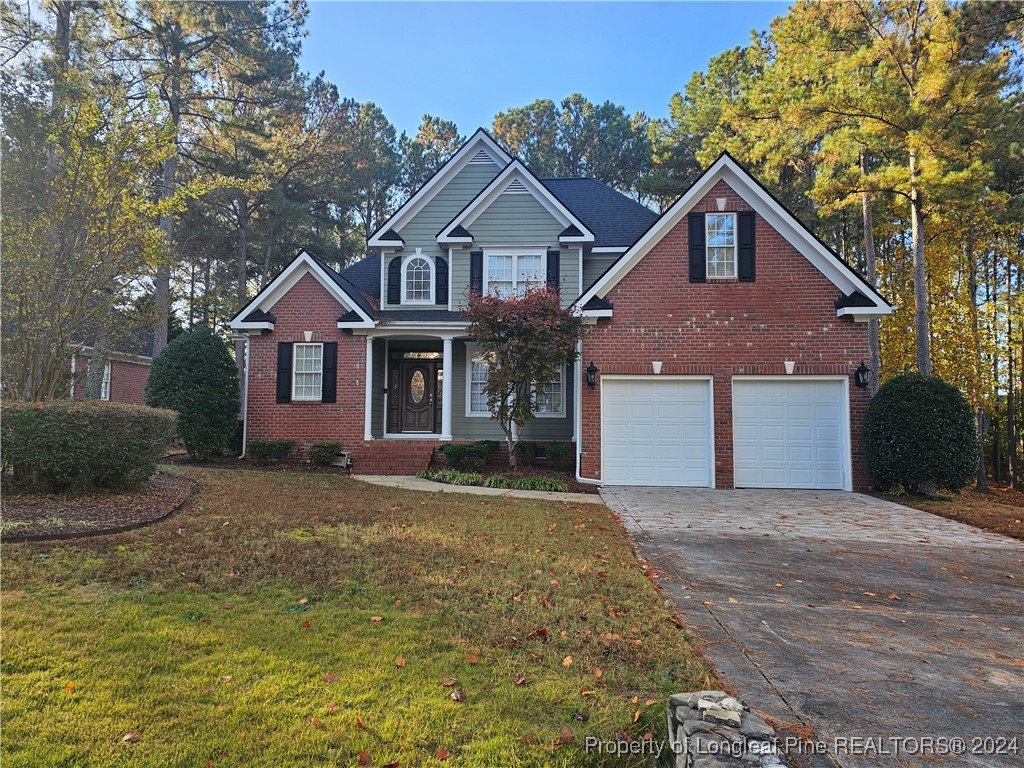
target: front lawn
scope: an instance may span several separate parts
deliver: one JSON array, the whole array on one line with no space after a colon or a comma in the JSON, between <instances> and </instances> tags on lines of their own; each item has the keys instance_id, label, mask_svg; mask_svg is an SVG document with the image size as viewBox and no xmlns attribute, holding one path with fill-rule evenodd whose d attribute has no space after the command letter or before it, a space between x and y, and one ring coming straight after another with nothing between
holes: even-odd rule
<instances>
[{"instance_id":1,"label":"front lawn","mask_svg":"<svg viewBox=\"0 0 1024 768\"><path fill-rule=\"evenodd\" d=\"M619 526L604 507L495 497L404 492L335 476L178 468L177 472L200 481L200 493L182 513L146 529L73 542L3 546L2 761L5 766L192 766L427 765L494 766L631 764L627 760L583 752L586 735L664 738L667 694L707 686L709 673L640 569Z\"/></svg>"}]
</instances>

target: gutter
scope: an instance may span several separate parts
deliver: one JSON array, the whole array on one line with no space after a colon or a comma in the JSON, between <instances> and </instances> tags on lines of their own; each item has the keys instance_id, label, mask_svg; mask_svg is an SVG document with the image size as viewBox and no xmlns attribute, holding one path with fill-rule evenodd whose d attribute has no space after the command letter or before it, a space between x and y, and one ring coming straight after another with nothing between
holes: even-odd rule
<instances>
[{"instance_id":1,"label":"gutter","mask_svg":"<svg viewBox=\"0 0 1024 768\"><path fill-rule=\"evenodd\" d=\"M242 385L242 417L243 425L242 450L238 458L243 460L246 456L247 450L247 420L248 390L250 363L250 338L248 334L239 334L239 337L244 338L245 344L245 358L244 373Z\"/></svg>"}]
</instances>

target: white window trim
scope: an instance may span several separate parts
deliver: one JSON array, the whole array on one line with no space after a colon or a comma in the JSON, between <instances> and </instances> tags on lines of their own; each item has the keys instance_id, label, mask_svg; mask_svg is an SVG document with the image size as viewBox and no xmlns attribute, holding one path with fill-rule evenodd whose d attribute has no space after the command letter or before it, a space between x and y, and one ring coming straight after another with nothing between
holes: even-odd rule
<instances>
[{"instance_id":1,"label":"white window trim","mask_svg":"<svg viewBox=\"0 0 1024 768\"><path fill-rule=\"evenodd\" d=\"M110 401L112 376L111 361L107 360L104 364L104 368L101 381L100 400L105 401Z\"/></svg>"},{"instance_id":2,"label":"white window trim","mask_svg":"<svg viewBox=\"0 0 1024 768\"><path fill-rule=\"evenodd\" d=\"M541 247L502 247L500 248L485 248L483 252L483 291L485 295L489 295L489 284L490 280L489 267L489 259L490 255L501 256L513 256L512 272L513 280L513 292L518 288L518 256L541 256L542 278L540 282L546 284L547 270L547 248Z\"/></svg>"},{"instance_id":3,"label":"white window trim","mask_svg":"<svg viewBox=\"0 0 1024 768\"><path fill-rule=\"evenodd\" d=\"M724 211L710 211L705 214L705 274L707 280L733 280L738 278L738 216L736 212ZM734 242L732 247L733 251L733 271L731 275L727 276L711 276L709 267L710 247L727 247L725 246L711 246L707 221L707 216L731 216L733 221Z\"/></svg>"},{"instance_id":4,"label":"white window trim","mask_svg":"<svg viewBox=\"0 0 1024 768\"><path fill-rule=\"evenodd\" d=\"M303 402L322 402L323 392L323 343L313 342L295 342L293 345L293 353L291 377L291 397L292 401ZM321 364L321 382L320 395L316 397L300 397L296 395L296 362L297 352L299 347L318 347Z\"/></svg>"},{"instance_id":5,"label":"white window trim","mask_svg":"<svg viewBox=\"0 0 1024 768\"><path fill-rule=\"evenodd\" d=\"M466 382L465 395L465 414L467 418L490 418L492 414L491 410L481 411L473 411L471 394L472 378L472 364L474 356L481 355L480 345L466 344L465 375ZM543 413L535 411L534 418L564 418L566 402L566 381L565 366L559 366L560 398L560 410Z\"/></svg>"},{"instance_id":6,"label":"white window trim","mask_svg":"<svg viewBox=\"0 0 1024 768\"><path fill-rule=\"evenodd\" d=\"M417 248L415 252L404 257L402 261L401 278L401 303L404 305L433 305L435 301L436 277L436 265L433 259L423 254L421 248ZM430 272L429 281L429 299L407 299L407 266L415 259L422 259L428 264Z\"/></svg>"}]
</instances>

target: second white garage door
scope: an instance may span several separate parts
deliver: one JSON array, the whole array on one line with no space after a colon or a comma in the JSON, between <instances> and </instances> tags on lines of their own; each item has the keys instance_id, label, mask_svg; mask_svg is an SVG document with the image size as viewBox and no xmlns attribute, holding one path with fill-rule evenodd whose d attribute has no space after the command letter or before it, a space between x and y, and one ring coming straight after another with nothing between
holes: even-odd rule
<instances>
[{"instance_id":1,"label":"second white garage door","mask_svg":"<svg viewBox=\"0 0 1024 768\"><path fill-rule=\"evenodd\" d=\"M675 379L650 376L618 380L606 375L602 380L602 480L607 485L691 486L710 487L712 483L712 448L711 385L708 379Z\"/></svg>"},{"instance_id":2,"label":"second white garage door","mask_svg":"<svg viewBox=\"0 0 1024 768\"><path fill-rule=\"evenodd\" d=\"M847 489L847 462L849 438L846 384L844 380L830 379L733 379L733 423L735 486L739 488L778 488Z\"/></svg>"}]
</instances>

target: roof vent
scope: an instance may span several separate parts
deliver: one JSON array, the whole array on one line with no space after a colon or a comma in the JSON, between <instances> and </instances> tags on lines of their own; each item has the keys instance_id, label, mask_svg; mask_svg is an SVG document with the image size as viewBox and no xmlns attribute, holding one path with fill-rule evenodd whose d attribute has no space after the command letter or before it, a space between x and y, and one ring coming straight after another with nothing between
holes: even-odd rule
<instances>
[{"instance_id":1,"label":"roof vent","mask_svg":"<svg viewBox=\"0 0 1024 768\"><path fill-rule=\"evenodd\" d=\"M527 189L519 179L514 179L508 186L504 192L504 194L530 194Z\"/></svg>"},{"instance_id":2,"label":"roof vent","mask_svg":"<svg viewBox=\"0 0 1024 768\"><path fill-rule=\"evenodd\" d=\"M485 164L494 164L494 162L484 149L480 149L469 162L469 164L476 164L480 165Z\"/></svg>"}]
</instances>

